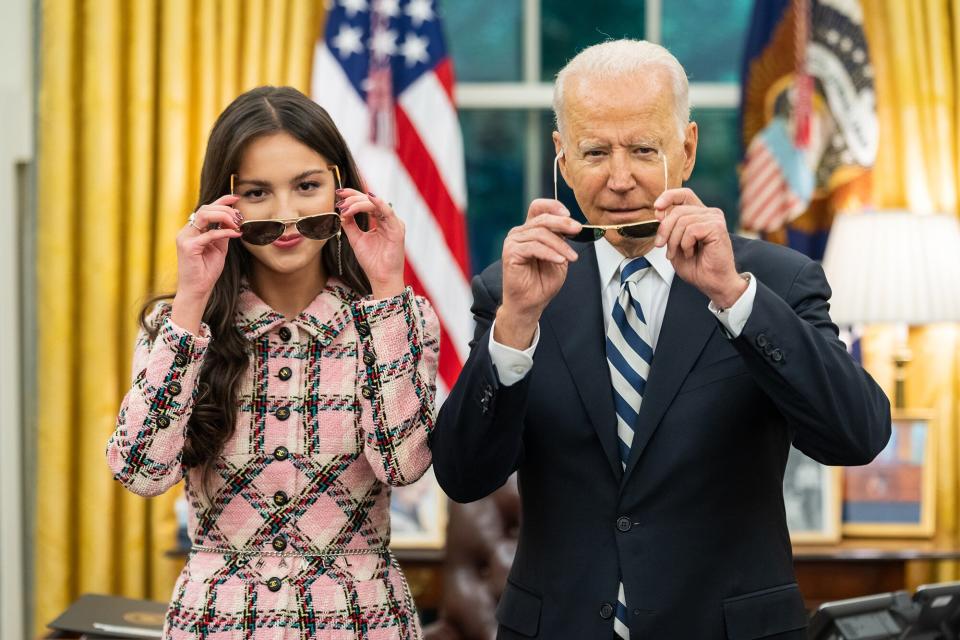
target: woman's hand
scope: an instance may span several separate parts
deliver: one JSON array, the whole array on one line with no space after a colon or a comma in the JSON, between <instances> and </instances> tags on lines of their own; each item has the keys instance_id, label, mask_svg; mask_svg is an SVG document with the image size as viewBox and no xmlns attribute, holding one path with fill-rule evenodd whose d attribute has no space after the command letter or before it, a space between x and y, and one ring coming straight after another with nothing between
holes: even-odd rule
<instances>
[{"instance_id":1,"label":"woman's hand","mask_svg":"<svg viewBox=\"0 0 960 640\"><path fill-rule=\"evenodd\" d=\"M371 193L365 194L356 190L346 188L337 191L337 195L343 229L357 258L371 285L373 297L379 299L392 297L401 293L405 287L403 278L405 225L396 215L388 203ZM368 213L369 231L364 232L357 224L355 216L360 213Z\"/></svg>"},{"instance_id":2,"label":"woman's hand","mask_svg":"<svg viewBox=\"0 0 960 640\"><path fill-rule=\"evenodd\" d=\"M174 299L171 319L177 325L195 334L199 332L203 312L213 288L223 269L230 239L241 237L239 226L243 218L233 206L240 198L235 195L225 195L213 202L202 206L193 214L192 219L182 228L177 237L178 278L177 291ZM220 225L212 230L211 225Z\"/></svg>"}]
</instances>

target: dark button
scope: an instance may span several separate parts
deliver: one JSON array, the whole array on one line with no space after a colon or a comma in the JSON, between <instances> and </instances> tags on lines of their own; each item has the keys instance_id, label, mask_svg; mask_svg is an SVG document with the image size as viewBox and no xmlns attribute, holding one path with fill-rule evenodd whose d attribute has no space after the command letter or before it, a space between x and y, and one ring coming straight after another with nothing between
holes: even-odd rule
<instances>
[{"instance_id":1,"label":"dark button","mask_svg":"<svg viewBox=\"0 0 960 640\"><path fill-rule=\"evenodd\" d=\"M173 381L168 384L166 388L168 393L173 396L179 395L182 390L182 386L178 381Z\"/></svg>"},{"instance_id":2,"label":"dark button","mask_svg":"<svg viewBox=\"0 0 960 640\"><path fill-rule=\"evenodd\" d=\"M617 529L622 532L627 532L632 528L632 524L631 519L625 516L622 516L617 519L616 524Z\"/></svg>"},{"instance_id":3,"label":"dark button","mask_svg":"<svg viewBox=\"0 0 960 640\"><path fill-rule=\"evenodd\" d=\"M283 367L278 371L278 376L280 380L285 381L289 380L292 376L292 372L291 368L287 367Z\"/></svg>"},{"instance_id":4,"label":"dark button","mask_svg":"<svg viewBox=\"0 0 960 640\"><path fill-rule=\"evenodd\" d=\"M272 547L277 551L282 551L286 549L287 545L287 541L281 536L278 536L272 540Z\"/></svg>"},{"instance_id":5,"label":"dark button","mask_svg":"<svg viewBox=\"0 0 960 640\"><path fill-rule=\"evenodd\" d=\"M275 505L280 506L286 505L289 499L286 493L282 491L279 491L274 494L273 498Z\"/></svg>"},{"instance_id":6,"label":"dark button","mask_svg":"<svg viewBox=\"0 0 960 640\"><path fill-rule=\"evenodd\" d=\"M373 354L369 352L365 352L363 356L363 362L368 366L372 366L376 360Z\"/></svg>"},{"instance_id":7,"label":"dark button","mask_svg":"<svg viewBox=\"0 0 960 640\"><path fill-rule=\"evenodd\" d=\"M767 346L768 340L764 333L759 333L756 338L756 344L761 348Z\"/></svg>"},{"instance_id":8,"label":"dark button","mask_svg":"<svg viewBox=\"0 0 960 640\"><path fill-rule=\"evenodd\" d=\"M368 326L362 322L357 325L357 330L358 334L362 337L366 337L370 335L370 331Z\"/></svg>"},{"instance_id":9,"label":"dark button","mask_svg":"<svg viewBox=\"0 0 960 640\"><path fill-rule=\"evenodd\" d=\"M769 356L773 353L774 349L772 345L768 343L763 349L764 354L768 356Z\"/></svg>"},{"instance_id":10,"label":"dark button","mask_svg":"<svg viewBox=\"0 0 960 640\"><path fill-rule=\"evenodd\" d=\"M272 592L276 592L279 591L282 585L281 578L273 577L268 580L266 584L268 589Z\"/></svg>"},{"instance_id":11,"label":"dark button","mask_svg":"<svg viewBox=\"0 0 960 640\"><path fill-rule=\"evenodd\" d=\"M177 353L174 358L174 363L179 367L187 366L188 360L187 356L181 353Z\"/></svg>"},{"instance_id":12,"label":"dark button","mask_svg":"<svg viewBox=\"0 0 960 640\"><path fill-rule=\"evenodd\" d=\"M599 612L601 617L606 620L612 617L614 610L612 605L608 603L603 603L600 608Z\"/></svg>"},{"instance_id":13,"label":"dark button","mask_svg":"<svg viewBox=\"0 0 960 640\"><path fill-rule=\"evenodd\" d=\"M779 349L774 349L771 355L773 361L778 363L783 360L783 352Z\"/></svg>"},{"instance_id":14,"label":"dark button","mask_svg":"<svg viewBox=\"0 0 960 640\"><path fill-rule=\"evenodd\" d=\"M370 400L373 396L373 389L369 386L365 385L361 387L361 394L364 398Z\"/></svg>"},{"instance_id":15,"label":"dark button","mask_svg":"<svg viewBox=\"0 0 960 640\"><path fill-rule=\"evenodd\" d=\"M637 616L641 615L641 610L639 609L634 609L633 612L634 615Z\"/></svg>"},{"instance_id":16,"label":"dark button","mask_svg":"<svg viewBox=\"0 0 960 640\"><path fill-rule=\"evenodd\" d=\"M280 407L275 411L275 415L277 419L283 421L287 420L290 416L290 412L289 408L285 407Z\"/></svg>"},{"instance_id":17,"label":"dark button","mask_svg":"<svg viewBox=\"0 0 960 640\"><path fill-rule=\"evenodd\" d=\"M162 429L168 428L171 422L169 417L165 415L159 415L156 419L157 426Z\"/></svg>"},{"instance_id":18,"label":"dark button","mask_svg":"<svg viewBox=\"0 0 960 640\"><path fill-rule=\"evenodd\" d=\"M278 333L280 338L283 342L287 342L291 339L292 335L291 330L287 327L281 327Z\"/></svg>"},{"instance_id":19,"label":"dark button","mask_svg":"<svg viewBox=\"0 0 960 640\"><path fill-rule=\"evenodd\" d=\"M275 449L273 456L274 455L275 460L280 461L286 460L289 456L289 452L287 448L282 446L280 446Z\"/></svg>"}]
</instances>

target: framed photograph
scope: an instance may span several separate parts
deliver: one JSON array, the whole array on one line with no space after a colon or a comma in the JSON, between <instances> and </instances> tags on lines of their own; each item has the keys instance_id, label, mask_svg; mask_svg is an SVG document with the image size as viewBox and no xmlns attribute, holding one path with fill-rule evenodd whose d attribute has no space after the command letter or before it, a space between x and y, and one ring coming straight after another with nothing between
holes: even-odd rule
<instances>
[{"instance_id":1,"label":"framed photograph","mask_svg":"<svg viewBox=\"0 0 960 640\"><path fill-rule=\"evenodd\" d=\"M391 546L395 549L443 549L445 542L445 534L447 519L447 499L437 482L431 467L421 479L410 485L393 488L391 502L391 525L392 529Z\"/></svg>"},{"instance_id":2,"label":"framed photograph","mask_svg":"<svg viewBox=\"0 0 960 640\"><path fill-rule=\"evenodd\" d=\"M893 411L891 439L883 451L869 465L844 468L843 535L871 537L932 537L935 531L936 437L932 411Z\"/></svg>"},{"instance_id":3,"label":"framed photograph","mask_svg":"<svg viewBox=\"0 0 960 640\"><path fill-rule=\"evenodd\" d=\"M842 480L841 469L824 465L808 457L791 446L784 477L783 492L787 521L792 544L836 544L841 538L841 518Z\"/></svg>"}]
</instances>

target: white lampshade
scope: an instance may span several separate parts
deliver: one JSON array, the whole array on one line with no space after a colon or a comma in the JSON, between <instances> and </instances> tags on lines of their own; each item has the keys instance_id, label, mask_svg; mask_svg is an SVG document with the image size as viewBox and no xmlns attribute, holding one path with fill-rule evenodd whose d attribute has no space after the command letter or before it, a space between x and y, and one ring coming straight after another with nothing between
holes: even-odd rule
<instances>
[{"instance_id":1,"label":"white lampshade","mask_svg":"<svg viewBox=\"0 0 960 640\"><path fill-rule=\"evenodd\" d=\"M869 213L838 215L833 223L822 265L832 288L831 317L837 324L878 323L903 323L915 325L937 322L960 321L960 226L953 215L927 215L898 211L881 211Z\"/></svg>"}]
</instances>

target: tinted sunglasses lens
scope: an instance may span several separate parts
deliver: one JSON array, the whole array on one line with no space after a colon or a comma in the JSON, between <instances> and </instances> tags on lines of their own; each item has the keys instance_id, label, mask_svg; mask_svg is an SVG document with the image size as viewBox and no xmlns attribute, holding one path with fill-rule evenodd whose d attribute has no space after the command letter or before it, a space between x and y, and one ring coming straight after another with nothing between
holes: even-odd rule
<instances>
[{"instance_id":1,"label":"tinted sunglasses lens","mask_svg":"<svg viewBox=\"0 0 960 640\"><path fill-rule=\"evenodd\" d=\"M657 232L660 224L658 220L629 225L618 228L619 235L629 238L646 238L654 236Z\"/></svg>"},{"instance_id":2,"label":"tinted sunglasses lens","mask_svg":"<svg viewBox=\"0 0 960 640\"><path fill-rule=\"evenodd\" d=\"M271 243L281 237L284 231L284 223L277 221L265 221L249 221L241 224L240 229L244 241L254 245L266 245Z\"/></svg>"},{"instance_id":3,"label":"tinted sunglasses lens","mask_svg":"<svg viewBox=\"0 0 960 640\"><path fill-rule=\"evenodd\" d=\"M579 242L594 242L599 239L605 234L605 230L596 228L587 227L583 227L580 232L572 236L568 236L572 241Z\"/></svg>"},{"instance_id":4,"label":"tinted sunglasses lens","mask_svg":"<svg viewBox=\"0 0 960 640\"><path fill-rule=\"evenodd\" d=\"M335 214L324 214L305 217L297 221L296 225L299 232L305 237L316 240L321 240L328 239L336 235L341 230L341 222L339 216Z\"/></svg>"}]
</instances>

